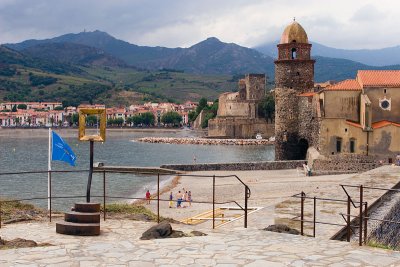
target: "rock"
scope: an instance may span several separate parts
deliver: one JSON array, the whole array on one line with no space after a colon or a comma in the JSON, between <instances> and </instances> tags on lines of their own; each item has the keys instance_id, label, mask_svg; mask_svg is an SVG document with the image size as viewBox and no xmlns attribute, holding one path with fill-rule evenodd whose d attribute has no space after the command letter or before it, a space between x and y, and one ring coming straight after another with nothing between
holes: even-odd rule
<instances>
[{"instance_id":1,"label":"rock","mask_svg":"<svg viewBox=\"0 0 400 267\"><path fill-rule=\"evenodd\" d=\"M146 214L134 214L128 217L130 218L130 219L138 221L144 221L149 222L153 220L152 217Z\"/></svg>"},{"instance_id":2,"label":"rock","mask_svg":"<svg viewBox=\"0 0 400 267\"><path fill-rule=\"evenodd\" d=\"M209 145L264 145L273 144L273 142L266 139L259 140L255 139L219 139L197 138L179 138L159 137L144 137L136 140L140 142L157 143L180 144L186 144Z\"/></svg>"},{"instance_id":3,"label":"rock","mask_svg":"<svg viewBox=\"0 0 400 267\"><path fill-rule=\"evenodd\" d=\"M5 242L5 246L15 248L36 247L39 245L34 241L32 240L28 240L20 238L17 238L9 241L7 241Z\"/></svg>"},{"instance_id":4,"label":"rock","mask_svg":"<svg viewBox=\"0 0 400 267\"><path fill-rule=\"evenodd\" d=\"M300 233L298 230L294 229L291 228L286 225L282 224L277 224L275 225L271 225L264 229L263 230L275 232L282 233L286 233L290 234L299 235Z\"/></svg>"},{"instance_id":5,"label":"rock","mask_svg":"<svg viewBox=\"0 0 400 267\"><path fill-rule=\"evenodd\" d=\"M167 222L164 221L150 228L142 234L141 240L147 240L154 239L165 238L169 237L172 233L172 229L171 225Z\"/></svg>"},{"instance_id":6,"label":"rock","mask_svg":"<svg viewBox=\"0 0 400 267\"><path fill-rule=\"evenodd\" d=\"M170 238L176 238L183 237L187 237L190 236L186 234L182 231L173 230L170 236L167 237Z\"/></svg>"},{"instance_id":7,"label":"rock","mask_svg":"<svg viewBox=\"0 0 400 267\"><path fill-rule=\"evenodd\" d=\"M199 231L193 231L192 230L191 235L196 236L206 236L208 235L204 233Z\"/></svg>"}]
</instances>

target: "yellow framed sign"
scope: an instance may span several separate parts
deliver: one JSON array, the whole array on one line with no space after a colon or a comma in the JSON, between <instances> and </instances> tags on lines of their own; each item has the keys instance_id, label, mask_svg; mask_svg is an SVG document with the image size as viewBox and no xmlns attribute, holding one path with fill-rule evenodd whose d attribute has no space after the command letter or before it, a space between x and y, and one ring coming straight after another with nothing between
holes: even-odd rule
<instances>
[{"instance_id":1,"label":"yellow framed sign","mask_svg":"<svg viewBox=\"0 0 400 267\"><path fill-rule=\"evenodd\" d=\"M82 141L87 141L104 142L106 138L106 118L107 120L106 113L106 109L92 109L88 108L86 109L80 109L79 112L79 140ZM86 132L87 117L89 116L93 116L93 115L97 117L97 121L96 126L98 130L97 134L87 135Z\"/></svg>"}]
</instances>

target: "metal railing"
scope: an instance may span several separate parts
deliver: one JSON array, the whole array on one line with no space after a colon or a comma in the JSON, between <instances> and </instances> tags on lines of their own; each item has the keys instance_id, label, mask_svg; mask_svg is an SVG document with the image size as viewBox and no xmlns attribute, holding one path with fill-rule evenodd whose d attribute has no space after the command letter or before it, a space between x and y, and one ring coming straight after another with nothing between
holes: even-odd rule
<instances>
[{"instance_id":1,"label":"metal railing","mask_svg":"<svg viewBox=\"0 0 400 267\"><path fill-rule=\"evenodd\" d=\"M312 223L313 227L313 237L316 237L316 224L324 224L344 227L339 233L345 229L346 241L350 243L351 235L355 233L354 229L358 229L358 242L359 246L367 244L368 236L368 221L378 221L385 224L395 224L400 225L400 221L389 220L372 217L368 215L372 207L378 203L382 196L370 206L368 206L368 202L364 201L365 197L365 190L378 190L388 192L395 192L400 193L400 189L390 188L374 187L359 185L354 185L340 184L347 197L347 200L339 199L316 197L312 197L308 196L303 192L293 195L292 197L301 199L300 204L300 215L291 219L295 221L300 221L300 234L304 236L304 223ZM342 217L346 224L327 222L317 220L316 210L317 204L317 200L336 202L346 204L346 213L341 212L337 214ZM313 219L309 220L305 219L304 204L306 199L311 199L313 202ZM353 199L347 188L357 188L359 194L358 201ZM358 215L351 214L351 207L359 210ZM382 227L381 223L380 227Z\"/></svg>"},{"instance_id":2,"label":"metal railing","mask_svg":"<svg viewBox=\"0 0 400 267\"><path fill-rule=\"evenodd\" d=\"M350 241L350 231L354 231L351 229L358 226L351 226L351 220L347 217L347 219L342 216L346 224L342 224L323 221L317 220L317 200L333 202L340 203L347 203L347 214L345 215L350 216L350 203L351 199L349 197L347 200L328 198L318 197L312 196L314 197L307 196L305 192L301 192L292 196L292 197L301 199L300 204L301 204L300 209L300 215L295 217L291 219L295 221L300 221L300 234L304 236L304 223L312 223L313 227L313 237L317 236L316 235L316 224L321 224L338 226L347 227L348 231L347 240ZM305 215L304 209L305 205L305 200L310 199L313 201L313 220L308 220L304 219ZM354 204L358 202L353 202Z\"/></svg>"},{"instance_id":3,"label":"metal railing","mask_svg":"<svg viewBox=\"0 0 400 267\"><path fill-rule=\"evenodd\" d=\"M183 177L212 178L212 190L213 188L212 202L206 201L192 201L192 203L197 203L212 204L213 208L212 227L215 228L215 220L216 216L215 209L215 205L219 205L233 203L237 205L244 213L244 227L247 228L248 224L248 200L251 195L251 189L236 175L223 175L225 176L214 175L176 174L156 173L151 173L157 176L157 222L160 222L160 201L171 201L168 199L160 199L160 176L169 176L173 175ZM53 196L52 189L52 173L88 173L90 170L69 170L59 171L53 170L49 171L32 171L12 172L0 173L0 180L2 176L37 174L49 174L49 195L45 197L17 198L13 198L10 200L5 200L0 198L0 229L2 226L2 203L17 201L24 201L47 200L49 201L49 207L48 211L49 221L52 222L52 201L55 199L66 199L83 198L87 195L57 196ZM216 179L222 179L224 178L235 178L244 188L244 207L235 200L233 200L222 202L217 202L215 194L216 183ZM119 171L117 170L94 170L94 173L102 174L102 187L103 191L101 195L93 195L93 197L102 198L103 204L103 219L106 220L107 216L107 208L106 210L107 199L141 200L146 200L146 198L140 198L112 195L107 195L106 187L107 179L107 173L134 174L142 174L149 175L149 172L142 172L126 170Z\"/></svg>"}]
</instances>

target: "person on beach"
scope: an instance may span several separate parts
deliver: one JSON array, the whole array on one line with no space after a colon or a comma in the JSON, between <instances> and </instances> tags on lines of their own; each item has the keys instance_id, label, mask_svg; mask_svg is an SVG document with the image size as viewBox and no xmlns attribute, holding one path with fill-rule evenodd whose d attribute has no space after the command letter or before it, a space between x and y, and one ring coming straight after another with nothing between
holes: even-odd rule
<instances>
[{"instance_id":1,"label":"person on beach","mask_svg":"<svg viewBox=\"0 0 400 267\"><path fill-rule=\"evenodd\" d=\"M177 195L176 193L177 204L177 208L180 208L181 206L183 194L182 195L181 191L178 191Z\"/></svg>"},{"instance_id":2,"label":"person on beach","mask_svg":"<svg viewBox=\"0 0 400 267\"><path fill-rule=\"evenodd\" d=\"M188 191L187 199L189 203L190 208L191 206L192 198L191 191Z\"/></svg>"},{"instance_id":3,"label":"person on beach","mask_svg":"<svg viewBox=\"0 0 400 267\"><path fill-rule=\"evenodd\" d=\"M149 191L148 189L145 196L146 196L146 203L149 204L150 204L151 199L151 195Z\"/></svg>"},{"instance_id":4,"label":"person on beach","mask_svg":"<svg viewBox=\"0 0 400 267\"><path fill-rule=\"evenodd\" d=\"M174 193L170 192L169 201L169 208L172 208L173 202L173 194Z\"/></svg>"},{"instance_id":5,"label":"person on beach","mask_svg":"<svg viewBox=\"0 0 400 267\"><path fill-rule=\"evenodd\" d=\"M186 201L186 197L185 190L183 190L182 193L182 205L180 206L185 207L185 203L184 202Z\"/></svg>"}]
</instances>

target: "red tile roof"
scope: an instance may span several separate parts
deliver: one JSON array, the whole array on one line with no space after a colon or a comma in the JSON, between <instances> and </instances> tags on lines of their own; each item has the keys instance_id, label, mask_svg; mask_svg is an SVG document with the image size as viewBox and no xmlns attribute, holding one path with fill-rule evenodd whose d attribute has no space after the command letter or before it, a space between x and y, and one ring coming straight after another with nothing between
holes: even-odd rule
<instances>
[{"instance_id":1,"label":"red tile roof","mask_svg":"<svg viewBox=\"0 0 400 267\"><path fill-rule=\"evenodd\" d=\"M372 128L374 129L381 128L386 126L393 125L399 127L400 127L400 124L398 123L393 122L385 120L383 120L378 122L372 123Z\"/></svg>"},{"instance_id":2,"label":"red tile roof","mask_svg":"<svg viewBox=\"0 0 400 267\"><path fill-rule=\"evenodd\" d=\"M308 97L312 96L316 94L315 92L308 92L300 94L297 96L303 96Z\"/></svg>"},{"instance_id":3,"label":"red tile roof","mask_svg":"<svg viewBox=\"0 0 400 267\"><path fill-rule=\"evenodd\" d=\"M400 87L400 70L359 70L357 74L357 81L364 87Z\"/></svg>"},{"instance_id":4,"label":"red tile roof","mask_svg":"<svg viewBox=\"0 0 400 267\"><path fill-rule=\"evenodd\" d=\"M360 128L361 128L363 127L359 124L358 123L347 120L346 119L346 123L353 126Z\"/></svg>"},{"instance_id":5,"label":"red tile roof","mask_svg":"<svg viewBox=\"0 0 400 267\"><path fill-rule=\"evenodd\" d=\"M328 86L324 89L328 91L333 90L349 90L347 91L361 90L362 88L360 84L357 80L352 79L348 79L337 83L333 85L329 86Z\"/></svg>"}]
</instances>

